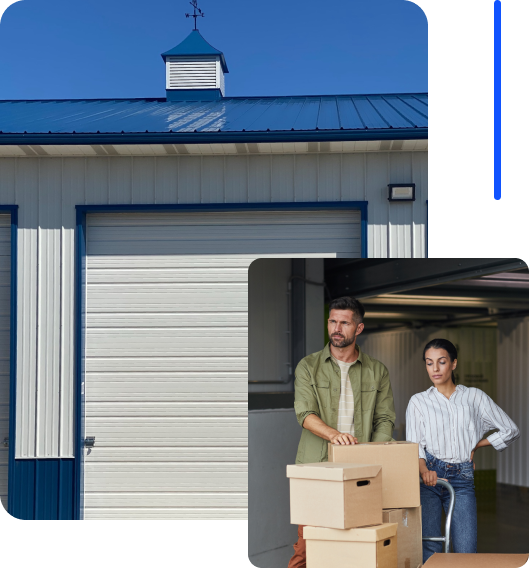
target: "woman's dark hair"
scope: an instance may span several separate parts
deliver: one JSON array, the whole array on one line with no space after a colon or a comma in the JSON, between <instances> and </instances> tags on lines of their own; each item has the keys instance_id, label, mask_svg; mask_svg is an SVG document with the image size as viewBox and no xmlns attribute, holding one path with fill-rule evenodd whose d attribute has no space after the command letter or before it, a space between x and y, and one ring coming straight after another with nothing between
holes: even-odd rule
<instances>
[{"instance_id":1,"label":"woman's dark hair","mask_svg":"<svg viewBox=\"0 0 529 568\"><path fill-rule=\"evenodd\" d=\"M329 314L332 309L343 310L351 310L353 313L353 319L357 325L362 323L365 312L365 310L361 302L354 298L346 296L332 300L329 304Z\"/></svg>"},{"instance_id":2,"label":"woman's dark hair","mask_svg":"<svg viewBox=\"0 0 529 568\"><path fill-rule=\"evenodd\" d=\"M432 348L435 349L442 349L446 351L451 361L452 362L457 359L457 350L455 346L449 341L445 339L440 338L436 338L427 343L423 351L423 361L426 361L425 355L428 349ZM455 376L452 370L452 383L456 384Z\"/></svg>"}]
</instances>

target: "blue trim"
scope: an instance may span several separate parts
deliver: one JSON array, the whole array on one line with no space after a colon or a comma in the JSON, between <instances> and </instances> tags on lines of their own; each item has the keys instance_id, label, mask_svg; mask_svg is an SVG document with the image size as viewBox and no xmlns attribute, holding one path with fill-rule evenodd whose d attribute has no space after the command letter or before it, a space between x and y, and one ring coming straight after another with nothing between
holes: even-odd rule
<instances>
[{"instance_id":1,"label":"blue trim","mask_svg":"<svg viewBox=\"0 0 529 568\"><path fill-rule=\"evenodd\" d=\"M10 512L15 518L23 520L72 520L74 510L74 493L73 489L74 469L74 458L39 458L35 459L15 459L15 472L18 488L17 493L13 500L13 508Z\"/></svg>"},{"instance_id":2,"label":"blue trim","mask_svg":"<svg viewBox=\"0 0 529 568\"><path fill-rule=\"evenodd\" d=\"M8 206L0 205L0 213L9 213L11 216L11 259L10 269L11 273L10 290L10 384L9 407L9 439L8 462L8 512L13 515L15 494L15 482L16 478L15 469L16 425L16 403L17 341L17 269L18 205L12 205Z\"/></svg>"},{"instance_id":3,"label":"blue trim","mask_svg":"<svg viewBox=\"0 0 529 568\"><path fill-rule=\"evenodd\" d=\"M368 214L368 201L334 201L332 202L308 202L208 204L169 204L157 205L153 204L135 205L76 205L76 229L75 320L76 369L75 405L76 411L75 434L75 485L74 519L83 519L83 464L84 398L82 386L84 385L84 318L85 308L83 300L85 296L86 226L86 215L89 213L177 211L200 212L233 211L301 211L343 209L359 210L361 214L361 258L367 258L368 252L367 240Z\"/></svg>"},{"instance_id":4,"label":"blue trim","mask_svg":"<svg viewBox=\"0 0 529 568\"><path fill-rule=\"evenodd\" d=\"M388 140L415 140L428 138L428 128L395 128L391 129L293 131L230 132L220 132L148 133L54 133L50 134L42 133L23 134L19 133L0 133L0 145L81 145L104 144L203 144L226 143L257 143L290 142L337 141Z\"/></svg>"},{"instance_id":5,"label":"blue trim","mask_svg":"<svg viewBox=\"0 0 529 568\"><path fill-rule=\"evenodd\" d=\"M84 460L83 442L84 420L84 337L83 331L85 306L84 305L85 277L86 243L86 214L80 207L76 205L76 237L75 288L75 346L76 368L75 395L75 465L75 482L74 519L79 520L83 518L84 502L84 494L83 490L84 480L83 464Z\"/></svg>"},{"instance_id":6,"label":"blue trim","mask_svg":"<svg viewBox=\"0 0 529 568\"><path fill-rule=\"evenodd\" d=\"M213 89L166 89L166 101L196 101L219 100L223 98L220 88L215 88Z\"/></svg>"},{"instance_id":7,"label":"blue trim","mask_svg":"<svg viewBox=\"0 0 529 568\"><path fill-rule=\"evenodd\" d=\"M501 4L500 0L495 0L494 5L494 200L501 200L501 110Z\"/></svg>"}]
</instances>

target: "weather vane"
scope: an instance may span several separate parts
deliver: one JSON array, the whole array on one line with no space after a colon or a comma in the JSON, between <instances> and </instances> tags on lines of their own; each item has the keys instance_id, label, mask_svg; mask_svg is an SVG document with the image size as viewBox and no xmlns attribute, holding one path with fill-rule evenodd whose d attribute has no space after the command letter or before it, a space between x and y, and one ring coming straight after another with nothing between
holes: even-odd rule
<instances>
[{"instance_id":1,"label":"weather vane","mask_svg":"<svg viewBox=\"0 0 529 568\"><path fill-rule=\"evenodd\" d=\"M200 8L198 8L197 4L197 0L193 0L189 3L193 6L194 12L193 14L186 13L186 18L193 17L195 20L194 30L198 30L196 22L198 17L204 17L204 14Z\"/></svg>"}]
</instances>

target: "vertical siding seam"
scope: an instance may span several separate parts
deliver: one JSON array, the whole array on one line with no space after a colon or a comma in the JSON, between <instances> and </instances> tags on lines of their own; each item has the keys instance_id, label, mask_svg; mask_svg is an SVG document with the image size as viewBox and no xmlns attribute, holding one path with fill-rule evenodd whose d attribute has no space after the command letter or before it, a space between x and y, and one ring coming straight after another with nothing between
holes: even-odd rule
<instances>
[{"instance_id":1,"label":"vertical siding seam","mask_svg":"<svg viewBox=\"0 0 529 568\"><path fill-rule=\"evenodd\" d=\"M343 201L343 150L339 155L340 168L339 169L339 202ZM342 149L343 147L343 142L342 144Z\"/></svg>"},{"instance_id":2,"label":"vertical siding seam","mask_svg":"<svg viewBox=\"0 0 529 568\"><path fill-rule=\"evenodd\" d=\"M39 372L40 368L39 361L39 349L40 343L39 339L40 331L40 319L39 315L40 303L40 279L41 273L40 269L41 265L40 260L41 249L40 244L40 182L40 160L37 160L38 167L37 170L37 185L36 208L37 217L36 238L36 259L37 263L36 284L35 313L36 338L35 347L36 360L35 363L36 368L35 371L35 419L34 446L33 457L37 457L38 453L38 442L40 410L38 405L39 399L38 395L39 389Z\"/></svg>"},{"instance_id":3,"label":"vertical siding seam","mask_svg":"<svg viewBox=\"0 0 529 568\"><path fill-rule=\"evenodd\" d=\"M134 167L134 156L131 156L131 204L134 204L134 193L135 185L134 180L135 182Z\"/></svg>"},{"instance_id":4,"label":"vertical siding seam","mask_svg":"<svg viewBox=\"0 0 529 568\"><path fill-rule=\"evenodd\" d=\"M61 418L62 414L63 402L62 398L63 392L63 376L64 368L62 363L63 351L63 318L64 314L63 310L64 292L65 288L64 283L64 266L63 262L64 256L64 224L61 207L61 225L60 229L59 258L60 267L59 278L59 343L58 347L59 351L59 356L58 361L59 365L58 372L59 376L58 395L58 447L57 456L62 457L62 444L63 440L62 433L62 423ZM61 158L61 177L60 186L61 206L64 200L64 158Z\"/></svg>"},{"instance_id":5,"label":"vertical siding seam","mask_svg":"<svg viewBox=\"0 0 529 568\"><path fill-rule=\"evenodd\" d=\"M246 165L246 202L249 203L250 201L250 162L248 154L246 157L245 155ZM245 143L246 149L248 152L248 148L246 144Z\"/></svg>"},{"instance_id":6,"label":"vertical siding seam","mask_svg":"<svg viewBox=\"0 0 529 568\"><path fill-rule=\"evenodd\" d=\"M202 173L204 165L204 161L203 154L201 154L199 158L200 159L199 178L199 185L198 183L200 195L199 197L199 201L202 205L203 201L203 189L202 185L203 181L203 177Z\"/></svg>"},{"instance_id":7,"label":"vertical siding seam","mask_svg":"<svg viewBox=\"0 0 529 568\"><path fill-rule=\"evenodd\" d=\"M273 176L273 165L272 156L270 153L268 156L269 165L270 179L270 203L272 203L274 198L273 197L273 185L274 181Z\"/></svg>"},{"instance_id":8,"label":"vertical siding seam","mask_svg":"<svg viewBox=\"0 0 529 568\"><path fill-rule=\"evenodd\" d=\"M226 155L223 155L223 183L224 189L223 202L226 203L227 188L226 181Z\"/></svg>"},{"instance_id":9,"label":"vertical siding seam","mask_svg":"<svg viewBox=\"0 0 529 568\"><path fill-rule=\"evenodd\" d=\"M157 170L158 166L157 161L157 156L154 156L154 204L157 204Z\"/></svg>"}]
</instances>

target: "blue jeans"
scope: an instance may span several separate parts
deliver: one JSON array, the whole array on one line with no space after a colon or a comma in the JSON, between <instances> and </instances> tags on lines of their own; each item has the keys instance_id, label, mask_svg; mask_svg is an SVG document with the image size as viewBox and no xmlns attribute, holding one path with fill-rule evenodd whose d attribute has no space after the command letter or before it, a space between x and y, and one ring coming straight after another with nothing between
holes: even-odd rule
<instances>
[{"instance_id":1,"label":"blue jeans","mask_svg":"<svg viewBox=\"0 0 529 568\"><path fill-rule=\"evenodd\" d=\"M451 542L455 553L477 553L477 513L474 486L474 477L473 462L451 464L437 459L426 451L426 464L429 470L436 471L438 478L444 478L453 486L456 497L451 526ZM449 494L446 488L439 486L427 486L421 484L420 489L422 512L422 534L426 537L432 537L443 536L441 529L442 506L447 513L449 502ZM423 541L423 564L436 552L444 552L443 543Z\"/></svg>"}]
</instances>

